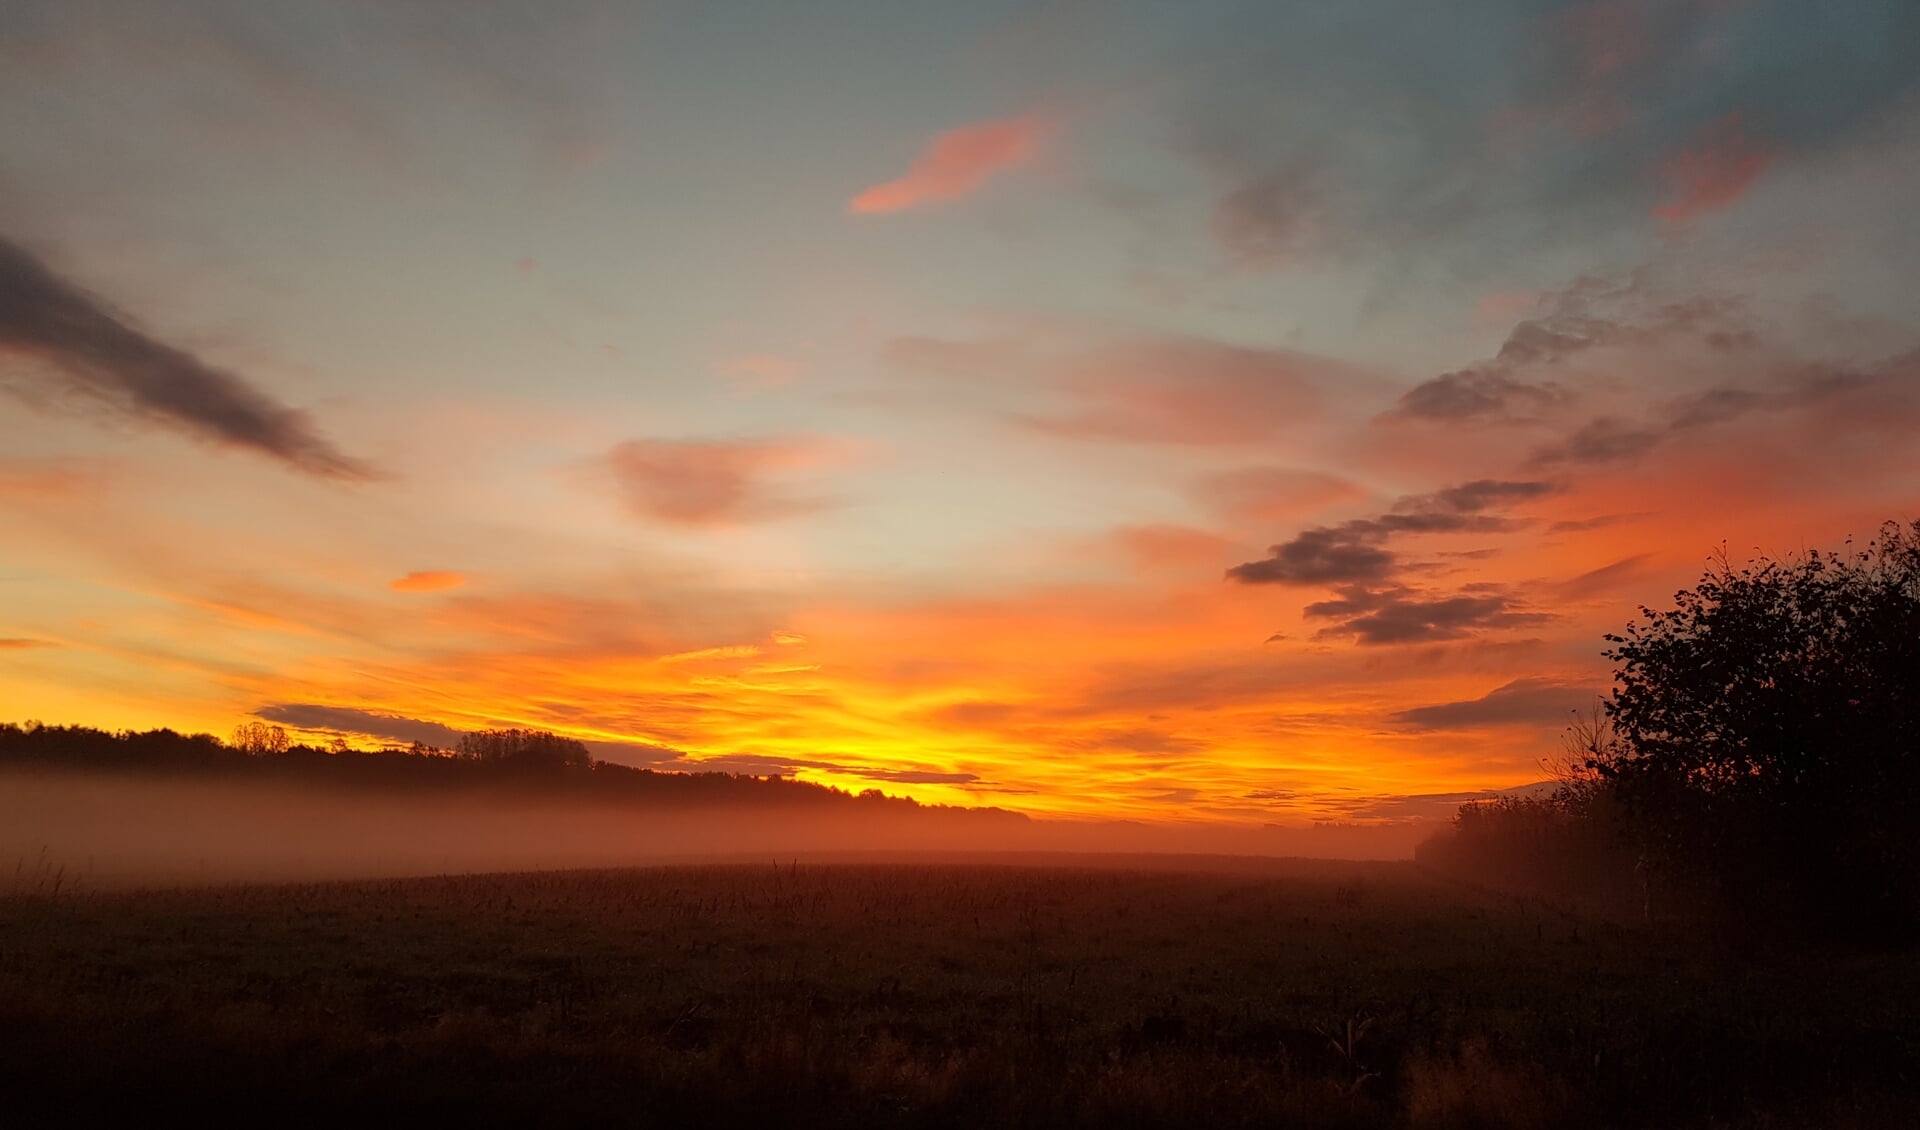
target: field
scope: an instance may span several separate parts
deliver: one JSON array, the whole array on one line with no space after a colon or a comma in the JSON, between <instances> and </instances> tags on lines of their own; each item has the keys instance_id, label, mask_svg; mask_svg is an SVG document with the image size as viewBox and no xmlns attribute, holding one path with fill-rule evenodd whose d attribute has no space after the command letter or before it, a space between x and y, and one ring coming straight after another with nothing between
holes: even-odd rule
<instances>
[{"instance_id":1,"label":"field","mask_svg":"<svg viewBox=\"0 0 1920 1130\"><path fill-rule=\"evenodd\" d=\"M1736 939L1686 938L1637 924L1607 922L1438 880L1409 864L1147 859L1115 862L758 864L74 894L38 880L0 901L0 1076L14 1125L156 1122L703 1125L1122 1126L1909 1126L1920 1091L1920 970L1908 956L1746 951Z\"/></svg>"}]
</instances>

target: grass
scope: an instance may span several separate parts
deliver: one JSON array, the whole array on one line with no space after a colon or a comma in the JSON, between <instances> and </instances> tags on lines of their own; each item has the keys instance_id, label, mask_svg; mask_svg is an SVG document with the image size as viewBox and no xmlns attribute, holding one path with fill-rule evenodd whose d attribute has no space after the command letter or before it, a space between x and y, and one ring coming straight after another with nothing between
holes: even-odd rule
<instances>
[{"instance_id":1,"label":"grass","mask_svg":"<svg viewBox=\"0 0 1920 1130\"><path fill-rule=\"evenodd\" d=\"M55 895L42 886L0 900L0 1084L22 1126L164 1120L333 1124L345 1119L498 1125L1326 1126L1901 1126L1920 1093L1920 970L1906 954L1747 953L1728 941L1674 936L1438 881L1411 865L1276 862L1216 871L884 864L720 866Z\"/></svg>"}]
</instances>

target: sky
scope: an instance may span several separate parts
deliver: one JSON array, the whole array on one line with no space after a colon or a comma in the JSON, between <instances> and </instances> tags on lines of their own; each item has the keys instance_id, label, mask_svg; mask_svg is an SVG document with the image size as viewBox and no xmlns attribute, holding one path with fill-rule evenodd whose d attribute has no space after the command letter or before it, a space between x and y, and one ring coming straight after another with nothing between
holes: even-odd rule
<instances>
[{"instance_id":1,"label":"sky","mask_svg":"<svg viewBox=\"0 0 1920 1130\"><path fill-rule=\"evenodd\" d=\"M1067 817L1299 824L1444 816L1463 796L1540 781L1568 722L1609 687L1604 635L1693 582L1718 549L1737 560L1865 541L1884 520L1920 518L1920 8L1905 0L1730 0L888 3L8 2L0 25L0 719L225 732L250 719L368 747L506 725L555 729L629 765L792 774L835 786Z\"/></svg>"}]
</instances>

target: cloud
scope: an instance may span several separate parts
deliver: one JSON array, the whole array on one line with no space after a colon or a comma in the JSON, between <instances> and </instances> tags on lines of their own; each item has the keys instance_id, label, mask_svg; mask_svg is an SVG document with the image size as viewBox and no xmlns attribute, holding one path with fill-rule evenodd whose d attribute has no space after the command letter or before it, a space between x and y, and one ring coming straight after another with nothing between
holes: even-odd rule
<instances>
[{"instance_id":1,"label":"cloud","mask_svg":"<svg viewBox=\"0 0 1920 1130\"><path fill-rule=\"evenodd\" d=\"M1605 528L1648 516L1645 512L1626 514L1612 514L1596 516L1591 518L1555 521L1549 528L1550 533L1582 532Z\"/></svg>"},{"instance_id":2,"label":"cloud","mask_svg":"<svg viewBox=\"0 0 1920 1130\"><path fill-rule=\"evenodd\" d=\"M1664 198L1653 210L1654 216L1672 223L1682 223L1725 209L1737 202L1772 164L1773 154L1743 131L1738 111L1702 129L1691 146L1662 163L1659 174L1666 187Z\"/></svg>"},{"instance_id":3,"label":"cloud","mask_svg":"<svg viewBox=\"0 0 1920 1130\"><path fill-rule=\"evenodd\" d=\"M1215 205L1211 221L1212 235L1229 256L1250 267L1274 267L1300 255L1317 250L1329 240L1328 204L1321 182L1306 162L1289 162L1259 174L1229 190Z\"/></svg>"},{"instance_id":4,"label":"cloud","mask_svg":"<svg viewBox=\"0 0 1920 1130\"><path fill-rule=\"evenodd\" d=\"M655 768L684 772L722 772L761 776L792 776L803 770L813 770L883 782L907 784L936 784L967 785L981 780L978 775L970 772L852 765L822 760L781 758L741 753L700 757L684 756L678 760L658 763Z\"/></svg>"},{"instance_id":5,"label":"cloud","mask_svg":"<svg viewBox=\"0 0 1920 1130\"><path fill-rule=\"evenodd\" d=\"M1378 544L1385 539L1369 522L1361 520L1338 527L1320 527L1302 532L1289 541L1271 546L1268 558L1233 566L1226 576L1241 583L1256 584L1272 583L1306 585L1381 581L1387 578L1398 566L1398 557Z\"/></svg>"},{"instance_id":6,"label":"cloud","mask_svg":"<svg viewBox=\"0 0 1920 1130\"><path fill-rule=\"evenodd\" d=\"M1671 429L1682 430L1728 422L1763 404L1766 398L1761 394L1750 389L1730 388L1715 388L1699 395L1687 398L1676 406L1668 425Z\"/></svg>"},{"instance_id":7,"label":"cloud","mask_svg":"<svg viewBox=\"0 0 1920 1130\"><path fill-rule=\"evenodd\" d=\"M466 577L458 572L446 571L415 571L396 579L389 584L389 588L394 592L414 593L437 592L459 587L466 583Z\"/></svg>"},{"instance_id":8,"label":"cloud","mask_svg":"<svg viewBox=\"0 0 1920 1130\"><path fill-rule=\"evenodd\" d=\"M759 353L724 359L715 364L714 369L721 376L742 386L767 388L792 384L805 370L798 361L774 354Z\"/></svg>"},{"instance_id":9,"label":"cloud","mask_svg":"<svg viewBox=\"0 0 1920 1130\"><path fill-rule=\"evenodd\" d=\"M1282 789L1259 789L1240 794L1243 799L1265 802L1291 802L1308 795L1299 791Z\"/></svg>"},{"instance_id":10,"label":"cloud","mask_svg":"<svg viewBox=\"0 0 1920 1130\"><path fill-rule=\"evenodd\" d=\"M1129 556L1138 571L1149 573L1164 570L1180 571L1217 564L1232 543L1229 539L1209 531L1171 524L1154 524L1118 527L1100 540L1103 549L1108 545L1116 546Z\"/></svg>"},{"instance_id":11,"label":"cloud","mask_svg":"<svg viewBox=\"0 0 1920 1130\"><path fill-rule=\"evenodd\" d=\"M1317 354L1288 348L1247 346L1180 334L1116 334L1108 327L1034 320L1003 336L969 342L912 336L892 339L882 349L883 361L958 384L946 401L988 393L997 406L1021 399L1032 402L1029 408L1004 412L1006 419L1027 430L1075 440L1185 446L1261 446L1325 423L1329 409L1365 393L1376 381L1366 369Z\"/></svg>"},{"instance_id":12,"label":"cloud","mask_svg":"<svg viewBox=\"0 0 1920 1130\"><path fill-rule=\"evenodd\" d=\"M1323 805L1340 810L1349 818L1383 820L1444 820L1453 817L1463 805L1473 802L1491 800L1504 796L1532 796L1545 794L1557 787L1555 782L1541 781L1496 790L1466 791L1321 799Z\"/></svg>"},{"instance_id":13,"label":"cloud","mask_svg":"<svg viewBox=\"0 0 1920 1130\"><path fill-rule=\"evenodd\" d=\"M1648 552L1632 555L1585 572L1560 584L1556 589L1562 597L1573 599L1579 599L1619 590L1627 582L1638 578L1645 570L1646 563L1653 558Z\"/></svg>"},{"instance_id":14,"label":"cloud","mask_svg":"<svg viewBox=\"0 0 1920 1130\"><path fill-rule=\"evenodd\" d=\"M49 641L27 638L13 637L9 638L0 638L0 651L37 649L57 647L57 645Z\"/></svg>"},{"instance_id":15,"label":"cloud","mask_svg":"<svg viewBox=\"0 0 1920 1130\"><path fill-rule=\"evenodd\" d=\"M339 452L314 429L304 414L279 404L237 376L215 369L191 354L150 338L93 297L59 277L35 255L0 237L0 351L12 351L41 361L71 389L101 398L133 413L160 418L199 438L267 453L308 474L360 480L371 476L368 466Z\"/></svg>"},{"instance_id":16,"label":"cloud","mask_svg":"<svg viewBox=\"0 0 1920 1130\"><path fill-rule=\"evenodd\" d=\"M993 701L964 701L945 705L931 712L929 716L936 722L968 728L991 729L1015 717L1021 712L1021 708L1013 704Z\"/></svg>"},{"instance_id":17,"label":"cloud","mask_svg":"<svg viewBox=\"0 0 1920 1130\"><path fill-rule=\"evenodd\" d=\"M1070 360L1056 371L1059 387L1085 407L1063 413L1020 416L1030 428L1069 438L1140 443L1186 445L1259 444L1316 419L1325 399L1323 390L1351 374L1352 369L1321 357L1287 349L1251 348L1185 337L1136 338L1100 346Z\"/></svg>"},{"instance_id":18,"label":"cloud","mask_svg":"<svg viewBox=\"0 0 1920 1130\"><path fill-rule=\"evenodd\" d=\"M1305 618L1334 621L1315 632L1315 639L1350 638L1365 646L1456 640L1484 630L1530 626L1552 618L1528 609L1508 591L1490 584L1471 584L1452 594L1432 594L1400 584L1396 579L1407 567L1388 545L1401 535L1437 533L1498 533L1517 528L1516 520L1489 511L1547 496L1559 489L1553 484L1540 481L1482 479L1399 499L1387 513L1307 530L1270 548L1268 558L1232 567L1226 576L1243 584L1336 585L1339 598L1311 603L1302 610Z\"/></svg>"},{"instance_id":19,"label":"cloud","mask_svg":"<svg viewBox=\"0 0 1920 1130\"><path fill-rule=\"evenodd\" d=\"M1149 727L1132 727L1123 729L1101 732L1077 740L1072 744L1084 748L1142 754L1194 754L1207 750L1207 742Z\"/></svg>"},{"instance_id":20,"label":"cloud","mask_svg":"<svg viewBox=\"0 0 1920 1130\"><path fill-rule=\"evenodd\" d=\"M1663 437L1659 431L1636 425L1611 416L1602 416L1589 421L1562 442L1544 447L1533 456L1532 463L1537 466L1548 466L1559 463L1603 463L1624 460L1643 454L1659 444Z\"/></svg>"},{"instance_id":21,"label":"cloud","mask_svg":"<svg viewBox=\"0 0 1920 1130\"><path fill-rule=\"evenodd\" d=\"M1532 500L1551 494L1556 488L1550 483L1534 481L1505 481L1484 479L1442 489L1428 496L1418 496L1397 504L1396 511L1411 511L1416 514L1433 510L1462 514L1474 514L1499 504Z\"/></svg>"},{"instance_id":22,"label":"cloud","mask_svg":"<svg viewBox=\"0 0 1920 1130\"><path fill-rule=\"evenodd\" d=\"M902 177L863 189L848 204L848 212L855 214L891 213L949 202L976 191L997 174L1032 160L1047 130L1047 124L1038 116L1026 116L980 121L954 128L930 139Z\"/></svg>"},{"instance_id":23,"label":"cloud","mask_svg":"<svg viewBox=\"0 0 1920 1130\"><path fill-rule=\"evenodd\" d=\"M463 732L439 723L406 717L351 708L311 704L273 704L255 710L254 715L264 720L304 730L362 735L406 742L417 742L441 748L456 747Z\"/></svg>"},{"instance_id":24,"label":"cloud","mask_svg":"<svg viewBox=\"0 0 1920 1130\"><path fill-rule=\"evenodd\" d=\"M1540 293L1533 291L1498 291L1485 294L1476 302L1474 309L1474 319L1478 322L1489 324L1502 324L1511 322L1516 316L1537 306L1543 297Z\"/></svg>"},{"instance_id":25,"label":"cloud","mask_svg":"<svg viewBox=\"0 0 1920 1130\"><path fill-rule=\"evenodd\" d=\"M1726 299L1704 298L1666 302L1635 278L1621 283L1588 276L1545 298L1546 312L1516 324L1495 356L1431 379L1406 392L1382 420L1413 419L1447 422L1474 420L1502 422L1533 421L1575 400L1574 392L1555 378L1583 355L1610 350L1657 350L1683 341L1721 352L1738 350L1754 342L1740 304Z\"/></svg>"},{"instance_id":26,"label":"cloud","mask_svg":"<svg viewBox=\"0 0 1920 1130\"><path fill-rule=\"evenodd\" d=\"M108 479L101 461L65 458L0 457L0 498L46 501L72 500L98 493L106 487Z\"/></svg>"},{"instance_id":27,"label":"cloud","mask_svg":"<svg viewBox=\"0 0 1920 1130\"><path fill-rule=\"evenodd\" d=\"M823 500L793 496L770 480L781 472L814 466L826 460L828 454L816 444L784 439L715 441L630 440L616 445L599 465L610 476L628 512L637 518L686 526L728 525L778 519L819 511L829 504Z\"/></svg>"},{"instance_id":28,"label":"cloud","mask_svg":"<svg viewBox=\"0 0 1920 1130\"><path fill-rule=\"evenodd\" d=\"M1673 297L1649 269L1620 280L1585 277L1545 300L1545 313L1517 324L1495 356L1416 385L1380 422L1523 424L1559 435L1533 447L1528 466L1619 464L1639 458L1686 433L1728 426L1763 413L1822 412L1848 419L1886 411L1905 414L1906 363L1899 357L1863 363L1852 340L1840 340L1840 359L1807 359L1779 322L1762 318L1745 299L1723 295ZM1578 400L1585 408L1580 415L1568 411Z\"/></svg>"},{"instance_id":29,"label":"cloud","mask_svg":"<svg viewBox=\"0 0 1920 1130\"><path fill-rule=\"evenodd\" d=\"M1602 693L1594 689L1537 677L1523 677L1504 684L1475 699L1420 706L1395 712L1389 716L1392 721L1421 730L1463 729L1491 726L1525 725L1532 726L1567 721L1572 714L1592 706Z\"/></svg>"},{"instance_id":30,"label":"cloud","mask_svg":"<svg viewBox=\"0 0 1920 1130\"><path fill-rule=\"evenodd\" d=\"M1715 213L1738 201L1771 168L1820 165L1829 154L1867 139L1905 106L1920 78L1920 17L1913 4L1850 3L1816 25L1798 17L1793 5L1697 0L1597 0L1572 4L1524 3L1489 14L1485 36L1454 36L1399 4L1357 2L1305 13L1283 5L1226 24L1235 40L1209 42L1207 60L1168 83L1179 144L1218 183L1210 210L1212 233L1228 261L1276 268L1317 252L1346 263L1371 259L1408 270L1405 294L1420 294L1418 277L1431 262L1445 262L1449 279L1513 278L1512 266L1546 243L1602 245ZM1382 147L1383 128L1399 140Z\"/></svg>"},{"instance_id":31,"label":"cloud","mask_svg":"<svg viewBox=\"0 0 1920 1130\"><path fill-rule=\"evenodd\" d=\"M1759 412L1788 412L1812 409L1846 411L1850 399L1857 414L1875 413L1887 420L1911 418L1915 409L1902 358L1896 358L1862 373L1828 372L1795 375L1768 388L1714 387L1655 405L1639 423L1604 414L1587 421L1564 440L1537 449L1529 462L1540 468L1557 464L1603 464L1630 461L1688 432L1730 424Z\"/></svg>"},{"instance_id":32,"label":"cloud","mask_svg":"<svg viewBox=\"0 0 1920 1130\"><path fill-rule=\"evenodd\" d=\"M1552 384L1527 384L1506 373L1479 368L1447 373L1417 386L1402 396L1397 408L1387 415L1442 420L1525 417L1563 402L1570 397L1567 391Z\"/></svg>"},{"instance_id":33,"label":"cloud","mask_svg":"<svg viewBox=\"0 0 1920 1130\"><path fill-rule=\"evenodd\" d=\"M1305 530L1289 541L1270 546L1268 558L1235 566L1227 571L1227 578L1247 584L1279 583L1296 585L1365 584L1385 581L1399 569L1399 556L1385 547L1397 535L1427 533L1496 533L1514 528L1512 520L1483 512L1497 506L1540 498L1555 491L1554 484L1538 481L1478 480L1426 494L1402 497L1388 513Z\"/></svg>"},{"instance_id":34,"label":"cloud","mask_svg":"<svg viewBox=\"0 0 1920 1130\"><path fill-rule=\"evenodd\" d=\"M1365 489L1352 481L1325 472L1288 467L1249 467L1208 475L1190 484L1187 493L1193 500L1229 520L1239 523L1289 523L1331 506L1365 497Z\"/></svg>"},{"instance_id":35,"label":"cloud","mask_svg":"<svg viewBox=\"0 0 1920 1130\"><path fill-rule=\"evenodd\" d=\"M902 770L869 768L858 770L842 768L841 772L866 777L870 779L902 783L939 784L968 784L981 780L977 774L966 772L948 772L928 770Z\"/></svg>"},{"instance_id":36,"label":"cloud","mask_svg":"<svg viewBox=\"0 0 1920 1130\"><path fill-rule=\"evenodd\" d=\"M1357 585L1346 587L1341 598L1309 604L1302 612L1309 619L1330 619L1337 622L1316 632L1316 638L1352 638L1363 646L1442 641L1465 638L1482 629L1500 629L1536 625L1553 619L1549 614L1527 611L1516 598L1489 585L1469 586L1469 590L1446 596L1434 596L1401 586L1375 590Z\"/></svg>"}]
</instances>

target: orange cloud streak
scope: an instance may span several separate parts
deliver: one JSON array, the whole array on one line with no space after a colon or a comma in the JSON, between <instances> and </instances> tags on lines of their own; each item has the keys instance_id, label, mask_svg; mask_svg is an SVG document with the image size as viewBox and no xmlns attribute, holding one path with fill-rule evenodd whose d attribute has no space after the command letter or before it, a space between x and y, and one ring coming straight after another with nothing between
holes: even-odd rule
<instances>
[{"instance_id":1,"label":"orange cloud streak","mask_svg":"<svg viewBox=\"0 0 1920 1130\"><path fill-rule=\"evenodd\" d=\"M393 592L420 593L442 591L463 586L466 582L466 577L458 572L448 571L416 571L394 580L388 586Z\"/></svg>"},{"instance_id":2,"label":"orange cloud streak","mask_svg":"<svg viewBox=\"0 0 1920 1130\"><path fill-rule=\"evenodd\" d=\"M851 199L847 210L853 214L877 214L892 213L958 199L980 188L996 174L1025 163L1036 154L1047 127L1039 117L1027 116L980 121L951 129L930 140L902 177L869 187Z\"/></svg>"}]
</instances>

